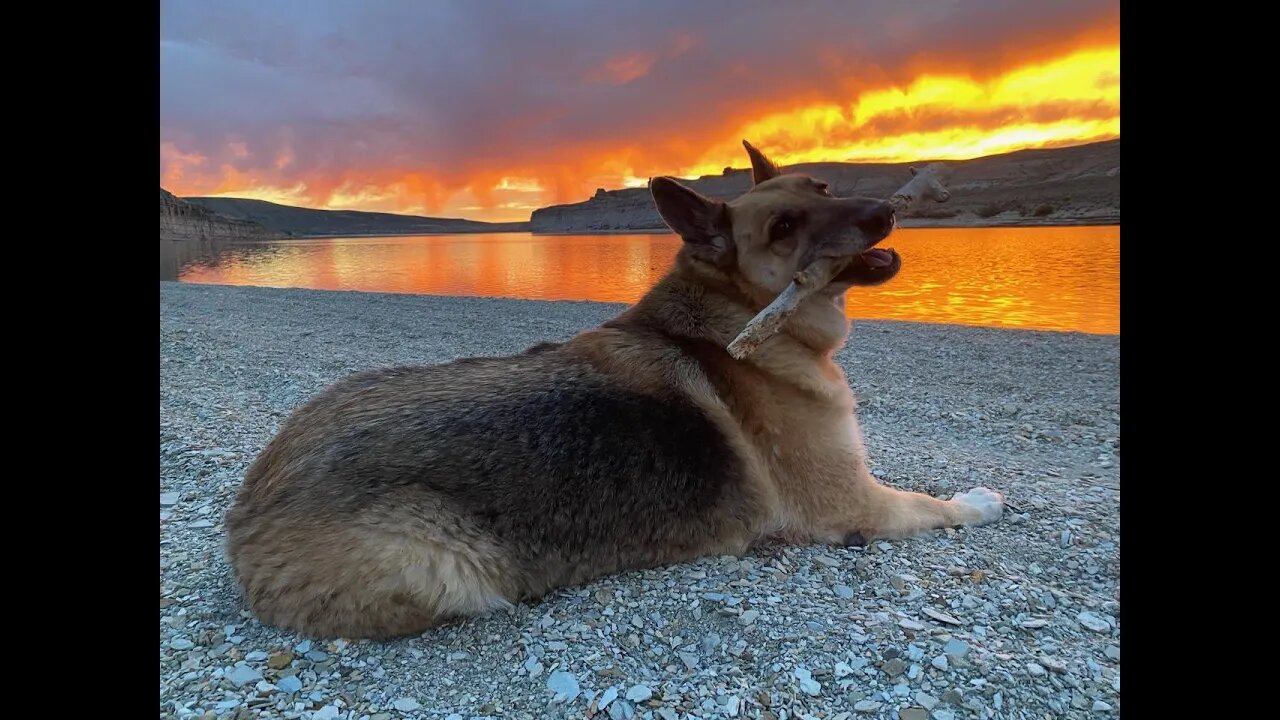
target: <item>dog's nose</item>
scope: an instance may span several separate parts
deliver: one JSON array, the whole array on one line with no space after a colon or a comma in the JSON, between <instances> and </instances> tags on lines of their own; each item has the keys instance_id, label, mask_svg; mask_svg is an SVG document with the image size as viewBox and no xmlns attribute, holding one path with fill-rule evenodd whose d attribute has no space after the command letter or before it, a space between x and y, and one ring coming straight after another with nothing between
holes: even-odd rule
<instances>
[{"instance_id":1,"label":"dog's nose","mask_svg":"<svg viewBox=\"0 0 1280 720\"><path fill-rule=\"evenodd\" d=\"M894 208L886 203L879 203L867 210L859 221L858 226L865 234L878 240L888 235L893 228L896 221Z\"/></svg>"}]
</instances>

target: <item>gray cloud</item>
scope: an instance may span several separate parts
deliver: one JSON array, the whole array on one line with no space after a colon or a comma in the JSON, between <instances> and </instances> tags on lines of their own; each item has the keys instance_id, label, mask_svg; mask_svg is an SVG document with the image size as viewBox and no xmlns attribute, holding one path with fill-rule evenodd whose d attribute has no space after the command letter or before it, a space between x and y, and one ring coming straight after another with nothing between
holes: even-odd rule
<instances>
[{"instance_id":1,"label":"gray cloud","mask_svg":"<svg viewBox=\"0 0 1280 720\"><path fill-rule=\"evenodd\" d=\"M706 138L732 130L733 121L788 102L849 101L858 89L908 80L922 63L980 75L1004 66L1009 58L1051 54L1056 46L1117 19L1116 0L1052 0L1019 3L991 0L916 2L816 0L789 2L758 0L650 0L628 3L563 0L515 2L493 0L256 2L246 0L170 1L161 4L161 134L164 178L178 152L207 159L184 167L184 183L210 182L226 168L280 185L302 182L325 194L345 182L379 184L411 171L447 190L523 168L563 185L585 171L581 159L605 148L627 147L638 172L657 172L681 153L698 152Z\"/></svg>"}]
</instances>

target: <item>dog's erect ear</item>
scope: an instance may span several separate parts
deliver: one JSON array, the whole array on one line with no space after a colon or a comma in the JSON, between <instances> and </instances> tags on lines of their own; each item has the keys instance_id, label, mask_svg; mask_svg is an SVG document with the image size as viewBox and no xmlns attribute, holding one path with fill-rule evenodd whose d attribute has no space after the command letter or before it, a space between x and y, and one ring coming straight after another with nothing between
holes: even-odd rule
<instances>
[{"instance_id":1,"label":"dog's erect ear","mask_svg":"<svg viewBox=\"0 0 1280 720\"><path fill-rule=\"evenodd\" d=\"M650 189L659 213L666 224L685 241L695 256L718 265L723 264L731 255L731 227L727 205L722 201L706 197L668 177L656 177L651 180Z\"/></svg>"},{"instance_id":2,"label":"dog's erect ear","mask_svg":"<svg viewBox=\"0 0 1280 720\"><path fill-rule=\"evenodd\" d=\"M768 159L757 149L744 139L742 142L751 160L752 165L753 183L757 185L767 180L782 174L778 166Z\"/></svg>"}]
</instances>

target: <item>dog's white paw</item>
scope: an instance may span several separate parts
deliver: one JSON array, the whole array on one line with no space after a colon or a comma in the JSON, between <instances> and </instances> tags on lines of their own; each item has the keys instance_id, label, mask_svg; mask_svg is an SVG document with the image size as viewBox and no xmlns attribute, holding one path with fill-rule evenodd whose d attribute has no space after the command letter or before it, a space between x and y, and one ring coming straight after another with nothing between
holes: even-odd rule
<instances>
[{"instance_id":1,"label":"dog's white paw","mask_svg":"<svg viewBox=\"0 0 1280 720\"><path fill-rule=\"evenodd\" d=\"M980 525L990 523L999 519L1002 515L1004 507L1003 494L985 487L976 487L964 493L955 494L951 501L973 509L978 513L978 520L971 524Z\"/></svg>"}]
</instances>

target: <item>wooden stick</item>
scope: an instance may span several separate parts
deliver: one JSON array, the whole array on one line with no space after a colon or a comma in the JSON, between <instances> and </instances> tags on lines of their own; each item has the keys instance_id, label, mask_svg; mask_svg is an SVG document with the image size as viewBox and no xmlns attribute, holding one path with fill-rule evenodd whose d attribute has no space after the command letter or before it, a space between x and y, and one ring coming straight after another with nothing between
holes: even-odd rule
<instances>
[{"instance_id":1,"label":"wooden stick","mask_svg":"<svg viewBox=\"0 0 1280 720\"><path fill-rule=\"evenodd\" d=\"M789 285L764 309L753 318L727 348L730 355L736 359L744 359L780 330L806 297L829 284L853 260L852 256L840 258L819 258L795 275ZM944 166L936 162L918 171L912 167L913 178L886 201L900 214L918 200L926 198L943 203L951 196L943 184Z\"/></svg>"}]
</instances>

